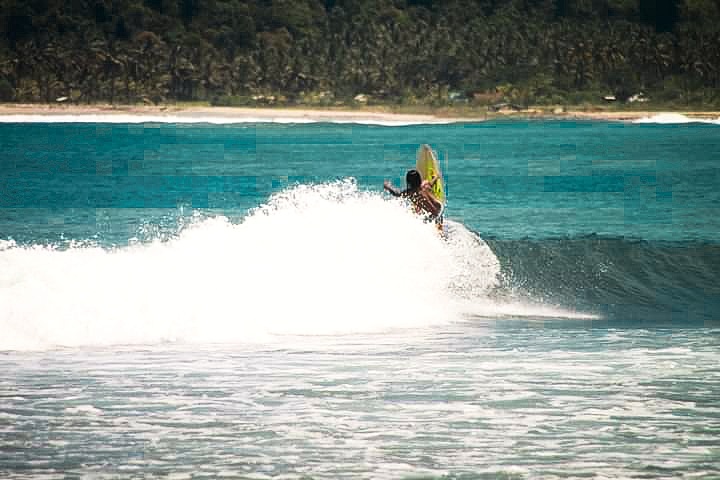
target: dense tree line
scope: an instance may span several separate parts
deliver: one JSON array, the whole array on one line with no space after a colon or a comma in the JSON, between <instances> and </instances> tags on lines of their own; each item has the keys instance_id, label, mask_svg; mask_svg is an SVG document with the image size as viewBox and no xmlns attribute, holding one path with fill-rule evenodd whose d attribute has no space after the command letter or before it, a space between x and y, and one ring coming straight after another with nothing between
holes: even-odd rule
<instances>
[{"instance_id":1,"label":"dense tree line","mask_svg":"<svg viewBox=\"0 0 720 480\"><path fill-rule=\"evenodd\" d=\"M457 96L487 103L505 100L521 103L577 103L611 93L623 99L642 91L654 100L700 105L720 104L720 0L318 0L0 0L0 101L51 102L62 96L74 102L105 102L122 103L206 100L219 104L275 102L335 103L366 94L372 101L414 103L444 103Z\"/></svg>"}]
</instances>

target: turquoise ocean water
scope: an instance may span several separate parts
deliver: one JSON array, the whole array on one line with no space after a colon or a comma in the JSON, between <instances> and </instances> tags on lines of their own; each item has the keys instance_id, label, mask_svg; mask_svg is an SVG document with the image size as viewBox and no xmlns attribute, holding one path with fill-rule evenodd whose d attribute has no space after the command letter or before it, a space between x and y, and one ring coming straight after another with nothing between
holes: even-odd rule
<instances>
[{"instance_id":1,"label":"turquoise ocean water","mask_svg":"<svg viewBox=\"0 0 720 480\"><path fill-rule=\"evenodd\" d=\"M378 125L343 123L175 123L5 122L0 124L0 473L3 478L461 478L717 478L720 473L720 131L717 122L681 123L659 119L645 123L558 121L498 121L466 124ZM399 202L381 192L384 178L400 185L422 142L438 150L447 183L446 239Z\"/></svg>"}]
</instances>

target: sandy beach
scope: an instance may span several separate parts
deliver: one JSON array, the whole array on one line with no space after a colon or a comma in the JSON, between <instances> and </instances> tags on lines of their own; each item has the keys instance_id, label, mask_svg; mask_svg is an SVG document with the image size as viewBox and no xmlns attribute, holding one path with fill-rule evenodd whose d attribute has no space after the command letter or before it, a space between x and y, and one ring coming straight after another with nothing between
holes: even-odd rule
<instances>
[{"instance_id":1,"label":"sandy beach","mask_svg":"<svg viewBox=\"0 0 720 480\"><path fill-rule=\"evenodd\" d=\"M446 123L456 121L481 120L485 118L452 117L423 114L390 113L377 110L283 108L204 107L167 105L163 106L122 106L100 105L51 105L29 104L0 104L0 115L69 115L80 116L85 115L122 116L131 115L188 119L198 118L235 119L246 119L276 121L320 122L324 121L363 122L434 123Z\"/></svg>"},{"instance_id":2,"label":"sandy beach","mask_svg":"<svg viewBox=\"0 0 720 480\"><path fill-rule=\"evenodd\" d=\"M223 120L306 122L321 122L325 121L371 123L441 123L482 121L494 118L555 118L601 120L632 121L662 115L681 115L691 119L720 119L720 112L676 111L672 112L662 111L577 110L569 109L562 112L532 108L526 110L506 112L485 112L482 107L461 110L443 109L421 114L392 112L383 107L354 109L340 107L324 109L307 108L237 107L228 107L169 105L152 106L140 105L88 105L48 104L0 104L0 116L150 116L148 117L186 120L212 118Z\"/></svg>"}]
</instances>

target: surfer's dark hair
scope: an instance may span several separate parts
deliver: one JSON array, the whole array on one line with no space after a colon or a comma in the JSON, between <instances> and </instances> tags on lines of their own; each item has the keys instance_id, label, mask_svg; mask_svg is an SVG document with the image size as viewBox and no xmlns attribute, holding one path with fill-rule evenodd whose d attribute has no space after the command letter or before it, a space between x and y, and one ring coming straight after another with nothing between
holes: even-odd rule
<instances>
[{"instance_id":1,"label":"surfer's dark hair","mask_svg":"<svg viewBox=\"0 0 720 480\"><path fill-rule=\"evenodd\" d=\"M416 189L420 187L422 183L422 178L420 174L417 170L413 169L407 172L406 177L406 182L408 189Z\"/></svg>"}]
</instances>

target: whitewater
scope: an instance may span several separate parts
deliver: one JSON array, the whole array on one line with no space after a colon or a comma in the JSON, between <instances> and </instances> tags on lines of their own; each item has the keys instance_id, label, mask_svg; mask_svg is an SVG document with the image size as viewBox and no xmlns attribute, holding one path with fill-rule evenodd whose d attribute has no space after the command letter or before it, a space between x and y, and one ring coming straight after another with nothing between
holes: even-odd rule
<instances>
[{"instance_id":1,"label":"whitewater","mask_svg":"<svg viewBox=\"0 0 720 480\"><path fill-rule=\"evenodd\" d=\"M176 122L172 119L109 123L104 118L25 122L17 118L0 125L0 477L14 479L98 478L413 479L718 478L720 451L720 292L719 139L716 124L659 116L648 123L565 121L503 121L474 123L385 125L352 123ZM448 195L443 235L382 189L385 178L399 186L421 143L430 143L441 155Z\"/></svg>"},{"instance_id":2,"label":"whitewater","mask_svg":"<svg viewBox=\"0 0 720 480\"><path fill-rule=\"evenodd\" d=\"M9 240L0 245L0 301L4 306L0 319L4 334L0 348L7 350L107 345L148 344L168 342L219 343L270 341L273 336L373 332L459 321L469 315L505 314L593 318L587 315L546 305L492 300L492 294L499 284L501 274L498 260L483 240L459 224L449 220L445 239L402 204L375 193L359 191L353 179L322 185L301 185L281 192L234 224L225 216L193 219L169 240L152 239L127 246L109 248L86 242L22 247Z\"/></svg>"}]
</instances>

